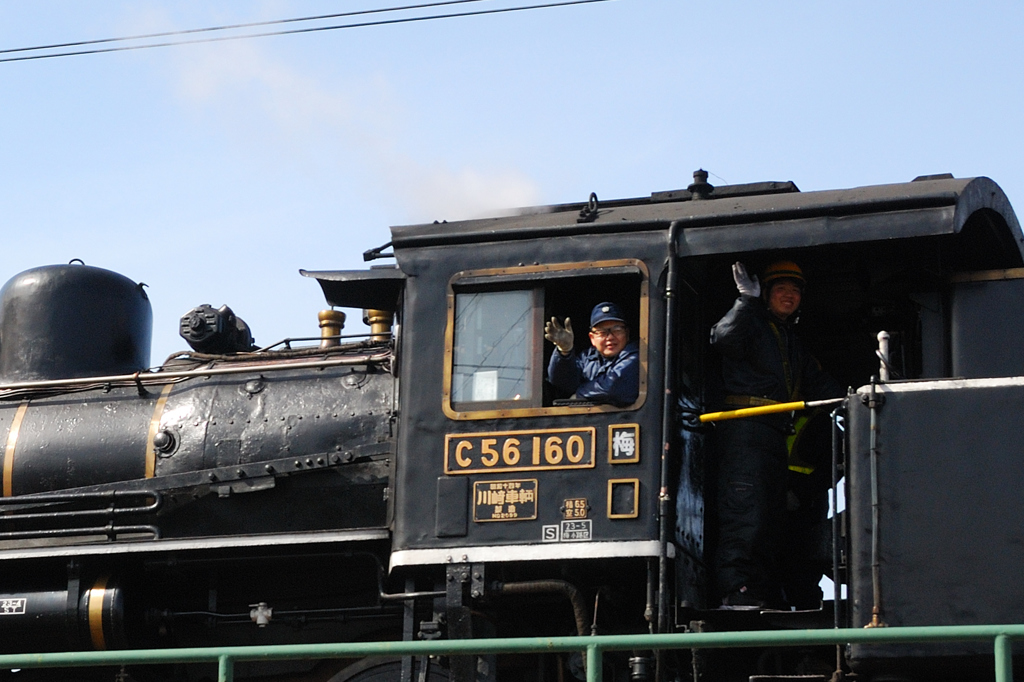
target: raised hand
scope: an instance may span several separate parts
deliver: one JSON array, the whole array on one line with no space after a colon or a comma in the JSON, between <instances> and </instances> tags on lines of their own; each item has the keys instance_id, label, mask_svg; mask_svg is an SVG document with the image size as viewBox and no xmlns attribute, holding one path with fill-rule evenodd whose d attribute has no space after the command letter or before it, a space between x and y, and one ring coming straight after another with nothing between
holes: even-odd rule
<instances>
[{"instance_id":1,"label":"raised hand","mask_svg":"<svg viewBox=\"0 0 1024 682\"><path fill-rule=\"evenodd\" d=\"M559 322L556 317L552 317L550 321L545 325L545 331L544 338L555 345L559 352L565 355L572 351L574 343L574 336L570 318L565 318L564 327Z\"/></svg>"},{"instance_id":2,"label":"raised hand","mask_svg":"<svg viewBox=\"0 0 1024 682\"><path fill-rule=\"evenodd\" d=\"M745 296L758 297L761 291L757 275L749 276L746 269L742 262L737 262L732 265L732 270L735 283L740 294Z\"/></svg>"}]
</instances>

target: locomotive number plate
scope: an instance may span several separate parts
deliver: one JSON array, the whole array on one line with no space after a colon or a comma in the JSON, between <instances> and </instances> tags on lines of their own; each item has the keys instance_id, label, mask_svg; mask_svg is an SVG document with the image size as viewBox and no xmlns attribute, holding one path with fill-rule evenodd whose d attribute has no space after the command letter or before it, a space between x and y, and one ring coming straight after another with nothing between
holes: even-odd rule
<instances>
[{"instance_id":1,"label":"locomotive number plate","mask_svg":"<svg viewBox=\"0 0 1024 682\"><path fill-rule=\"evenodd\" d=\"M554 429L464 434L450 434L446 435L444 470L446 474L488 473L502 471L533 471L555 469L593 468L595 464L595 427L573 429Z\"/></svg>"},{"instance_id":2,"label":"locomotive number plate","mask_svg":"<svg viewBox=\"0 0 1024 682\"><path fill-rule=\"evenodd\" d=\"M537 479L519 480L486 481L474 483L473 514L474 522L532 520L537 518Z\"/></svg>"}]
</instances>

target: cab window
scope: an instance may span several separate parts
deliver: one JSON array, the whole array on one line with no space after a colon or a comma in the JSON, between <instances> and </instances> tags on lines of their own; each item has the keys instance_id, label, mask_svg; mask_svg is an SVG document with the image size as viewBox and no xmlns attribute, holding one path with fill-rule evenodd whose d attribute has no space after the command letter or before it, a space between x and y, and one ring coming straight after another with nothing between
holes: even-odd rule
<instances>
[{"instance_id":1,"label":"cab window","mask_svg":"<svg viewBox=\"0 0 1024 682\"><path fill-rule=\"evenodd\" d=\"M457 294L455 299L453 368L451 394L453 403L502 404L532 404L537 392L537 361L533 346L538 331L537 306L538 291L534 290L468 292Z\"/></svg>"},{"instance_id":2,"label":"cab window","mask_svg":"<svg viewBox=\"0 0 1024 682\"><path fill-rule=\"evenodd\" d=\"M597 264L528 267L458 273L452 280L449 295L444 410L453 419L473 419L578 412L605 411L636 408L644 401L646 381L647 274L642 262L631 260ZM546 380L546 370L553 346L543 339L545 320L571 318L577 354L589 349L589 320L592 307L601 301L613 301L624 310L631 339L639 342L641 353L640 397L634 405L623 408L570 401Z\"/></svg>"}]
</instances>

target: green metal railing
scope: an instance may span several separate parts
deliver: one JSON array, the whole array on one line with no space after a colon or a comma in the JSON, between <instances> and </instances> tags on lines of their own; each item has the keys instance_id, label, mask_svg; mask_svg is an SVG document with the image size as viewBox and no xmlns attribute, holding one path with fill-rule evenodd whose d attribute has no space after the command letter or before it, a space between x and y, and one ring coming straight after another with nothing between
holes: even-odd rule
<instances>
[{"instance_id":1,"label":"green metal railing","mask_svg":"<svg viewBox=\"0 0 1024 682\"><path fill-rule=\"evenodd\" d=\"M963 642L993 641L996 682L1013 682L1011 640L1024 639L1024 625L984 625L976 626L895 627L889 628L699 633L572 637L318 644L149 650L0 655L0 669L137 665L183 663L218 663L218 682L232 682L235 661L258 661L389 656L466 655L473 654L513 654L585 651L588 682L602 682L602 656L605 651L676 649L701 649L773 646Z\"/></svg>"}]
</instances>

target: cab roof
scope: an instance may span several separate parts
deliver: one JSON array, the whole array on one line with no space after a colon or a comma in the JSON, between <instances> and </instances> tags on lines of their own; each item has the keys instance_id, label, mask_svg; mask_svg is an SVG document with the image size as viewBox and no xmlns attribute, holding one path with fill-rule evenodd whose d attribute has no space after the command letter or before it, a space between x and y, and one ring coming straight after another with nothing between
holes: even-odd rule
<instances>
[{"instance_id":1,"label":"cab roof","mask_svg":"<svg viewBox=\"0 0 1024 682\"><path fill-rule=\"evenodd\" d=\"M922 176L911 182L802 193L792 182L769 182L713 187L706 183L706 173L699 170L688 189L652 193L647 197L600 202L593 194L588 202L521 209L513 216L391 227L392 241L363 255L366 260L395 255L399 264L358 271L300 272L319 281L330 305L391 309L404 284L407 267L420 258L446 258L427 254L433 248L477 244L498 244L547 238L647 232L659 240L675 234L674 252L681 257L702 256L953 235L972 225L952 246L954 251L981 255L975 261L991 267L1018 267L1024 264L1024 234L1006 196L996 183L985 177L958 179L950 175ZM393 254L383 251L393 245Z\"/></svg>"},{"instance_id":2,"label":"cab roof","mask_svg":"<svg viewBox=\"0 0 1024 682\"><path fill-rule=\"evenodd\" d=\"M654 193L649 197L608 202L592 201L588 211L588 204L570 204L522 210L515 216L392 227L392 244L396 250L425 247L588 234L662 230L677 221L680 231L679 255L692 255L760 249L767 243L780 249L819 244L957 233L977 210L987 209L1001 216L1020 252L1024 256L1024 237L1008 199L996 183L985 177L958 179L947 176L924 176L908 183L867 186L850 189L800 192L792 182L777 182L715 187L705 197L693 189Z\"/></svg>"}]
</instances>

